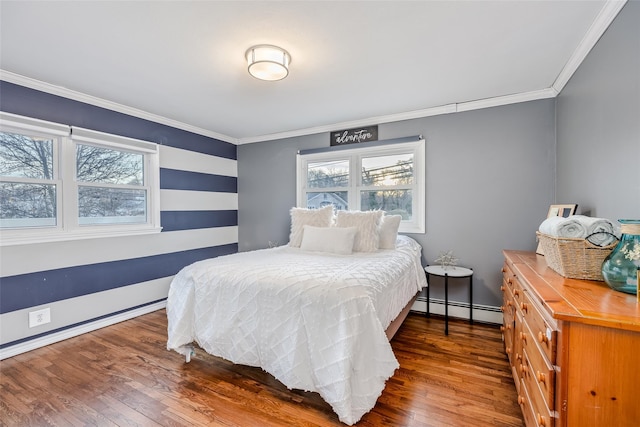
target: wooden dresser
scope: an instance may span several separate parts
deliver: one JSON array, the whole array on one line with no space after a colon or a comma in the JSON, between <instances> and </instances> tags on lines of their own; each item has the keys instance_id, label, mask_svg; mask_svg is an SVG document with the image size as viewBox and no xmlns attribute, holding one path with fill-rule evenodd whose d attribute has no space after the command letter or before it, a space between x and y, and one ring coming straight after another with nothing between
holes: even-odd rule
<instances>
[{"instance_id":1,"label":"wooden dresser","mask_svg":"<svg viewBox=\"0 0 640 427\"><path fill-rule=\"evenodd\" d=\"M640 427L640 307L635 296L613 291L604 282L566 279L547 267L544 257L531 252L505 250L502 285L504 322L502 328L505 347L511 366L521 408L527 426L567 427Z\"/></svg>"}]
</instances>

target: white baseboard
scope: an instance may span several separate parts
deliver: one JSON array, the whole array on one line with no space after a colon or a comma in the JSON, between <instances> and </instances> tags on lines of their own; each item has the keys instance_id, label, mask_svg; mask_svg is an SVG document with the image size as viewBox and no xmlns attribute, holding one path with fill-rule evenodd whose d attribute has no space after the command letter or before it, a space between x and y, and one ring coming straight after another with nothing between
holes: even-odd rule
<instances>
[{"instance_id":1,"label":"white baseboard","mask_svg":"<svg viewBox=\"0 0 640 427\"><path fill-rule=\"evenodd\" d=\"M473 304L473 320L476 321L495 324L503 324L503 316L499 307L490 306L477 304ZM469 319L469 304L450 300L449 303L448 313L450 318L454 318ZM430 301L430 313L444 316L445 312L445 307L444 300L431 298ZM426 297L420 296L413 305L412 310L426 313Z\"/></svg>"},{"instance_id":2,"label":"white baseboard","mask_svg":"<svg viewBox=\"0 0 640 427\"><path fill-rule=\"evenodd\" d=\"M162 309L166 307L166 300L158 302L91 322L57 332L31 340L11 346L6 348L0 349L0 360L8 358L70 338L90 332L146 314Z\"/></svg>"}]
</instances>

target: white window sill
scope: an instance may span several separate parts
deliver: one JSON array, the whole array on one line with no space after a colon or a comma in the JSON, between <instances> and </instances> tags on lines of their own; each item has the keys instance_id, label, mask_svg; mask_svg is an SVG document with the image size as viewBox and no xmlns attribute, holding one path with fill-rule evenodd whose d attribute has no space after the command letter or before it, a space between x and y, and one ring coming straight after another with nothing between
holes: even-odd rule
<instances>
[{"instance_id":1,"label":"white window sill","mask_svg":"<svg viewBox=\"0 0 640 427\"><path fill-rule=\"evenodd\" d=\"M41 231L32 233L17 235L11 235L10 232L15 230L0 231L0 247L56 242L89 239L127 236L157 234L161 232L162 227L127 228L123 227L106 227L98 229L94 228L88 230L79 229L74 231Z\"/></svg>"}]
</instances>

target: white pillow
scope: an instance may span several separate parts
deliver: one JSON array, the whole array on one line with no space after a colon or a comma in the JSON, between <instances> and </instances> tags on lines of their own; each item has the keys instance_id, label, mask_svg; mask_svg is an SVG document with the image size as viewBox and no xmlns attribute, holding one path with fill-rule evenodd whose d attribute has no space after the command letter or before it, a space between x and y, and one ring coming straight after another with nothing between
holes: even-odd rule
<instances>
[{"instance_id":1,"label":"white pillow","mask_svg":"<svg viewBox=\"0 0 640 427\"><path fill-rule=\"evenodd\" d=\"M357 229L354 227L339 228L333 227L317 227L305 225L300 249L308 251L315 251L347 255L352 253Z\"/></svg>"},{"instance_id":2,"label":"white pillow","mask_svg":"<svg viewBox=\"0 0 640 427\"><path fill-rule=\"evenodd\" d=\"M384 215L382 219L379 230L379 249L393 249L396 247L396 243L399 226L402 219L402 215Z\"/></svg>"},{"instance_id":3,"label":"white pillow","mask_svg":"<svg viewBox=\"0 0 640 427\"><path fill-rule=\"evenodd\" d=\"M336 227L355 227L359 230L355 238L353 252L373 252L378 249L379 233L379 225L384 212L380 210L375 211L338 211L336 217Z\"/></svg>"},{"instance_id":4,"label":"white pillow","mask_svg":"<svg viewBox=\"0 0 640 427\"><path fill-rule=\"evenodd\" d=\"M303 231L303 226L308 225L320 227L328 227L331 225L333 217L333 205L329 205L318 209L293 208L290 210L291 222L291 227L289 239L289 246L295 247L299 247L302 241Z\"/></svg>"}]
</instances>

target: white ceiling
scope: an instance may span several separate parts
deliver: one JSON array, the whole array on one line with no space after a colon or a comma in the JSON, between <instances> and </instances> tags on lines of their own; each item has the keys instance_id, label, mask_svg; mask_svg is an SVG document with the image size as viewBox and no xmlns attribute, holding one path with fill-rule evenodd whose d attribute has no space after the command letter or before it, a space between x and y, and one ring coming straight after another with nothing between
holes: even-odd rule
<instances>
[{"instance_id":1,"label":"white ceiling","mask_svg":"<svg viewBox=\"0 0 640 427\"><path fill-rule=\"evenodd\" d=\"M476 100L498 103L555 96L625 2L621 1L296 1L0 1L0 66L3 80L25 83L54 92L66 91L94 103L162 118L236 144L396 120L471 108ZM244 54L249 46L264 43L279 45L289 51L292 57L289 77L279 82L261 82L247 74Z\"/></svg>"}]
</instances>

